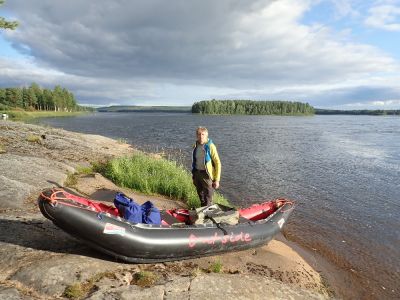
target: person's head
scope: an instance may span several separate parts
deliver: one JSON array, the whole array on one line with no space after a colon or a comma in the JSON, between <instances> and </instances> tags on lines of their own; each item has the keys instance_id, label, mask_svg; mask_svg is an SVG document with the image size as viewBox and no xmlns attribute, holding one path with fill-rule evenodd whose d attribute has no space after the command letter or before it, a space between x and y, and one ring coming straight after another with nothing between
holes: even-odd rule
<instances>
[{"instance_id":1,"label":"person's head","mask_svg":"<svg viewBox=\"0 0 400 300\"><path fill-rule=\"evenodd\" d=\"M203 127L198 127L196 130L196 138L198 143L203 144L207 143L208 139L208 132L207 128Z\"/></svg>"}]
</instances>

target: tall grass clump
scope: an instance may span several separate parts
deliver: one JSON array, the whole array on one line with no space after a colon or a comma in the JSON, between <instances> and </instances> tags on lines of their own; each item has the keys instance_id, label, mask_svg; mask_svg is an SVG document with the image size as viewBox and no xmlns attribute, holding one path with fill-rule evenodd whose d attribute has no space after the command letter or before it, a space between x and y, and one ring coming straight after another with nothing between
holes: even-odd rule
<instances>
[{"instance_id":1,"label":"tall grass clump","mask_svg":"<svg viewBox=\"0 0 400 300\"><path fill-rule=\"evenodd\" d=\"M200 203L194 186L192 182L192 175L182 166L173 161L171 161L161 158L156 158L141 152L137 152L131 156L113 159L101 167L101 173L116 183L121 186L130 188L148 194L158 194L167 196L174 199L185 201L190 208L200 207ZM219 194L215 192L214 202L226 205L229 205L229 201Z\"/></svg>"},{"instance_id":2,"label":"tall grass clump","mask_svg":"<svg viewBox=\"0 0 400 300\"><path fill-rule=\"evenodd\" d=\"M0 111L0 113L7 113L8 115L10 120L19 121L26 121L31 119L49 117L65 117L76 116L84 114L87 114L88 112L68 112L40 111L27 111L20 109L16 109L12 110L4 110Z\"/></svg>"}]
</instances>

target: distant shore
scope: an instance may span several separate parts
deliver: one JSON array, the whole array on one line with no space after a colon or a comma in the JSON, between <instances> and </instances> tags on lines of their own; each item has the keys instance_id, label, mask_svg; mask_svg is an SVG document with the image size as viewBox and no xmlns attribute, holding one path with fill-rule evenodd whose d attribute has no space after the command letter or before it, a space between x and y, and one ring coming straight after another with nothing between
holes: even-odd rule
<instances>
[{"instance_id":1,"label":"distant shore","mask_svg":"<svg viewBox=\"0 0 400 300\"><path fill-rule=\"evenodd\" d=\"M136 113L140 112L143 113L181 113L192 114L192 107L186 106L181 106L177 107L173 106L111 106L109 107L102 107L98 108L93 111L66 112L44 111L5 110L0 110L0 119L7 118L13 120L23 120L47 117L65 117L78 116L84 114L99 112L100 113ZM314 114L274 114L252 113L210 113L210 115L230 115L235 116L246 115L269 116L302 116L325 115L347 115L370 116L400 116L400 110L345 110L323 109L315 108ZM209 115L206 113L193 113L195 115Z\"/></svg>"},{"instance_id":2,"label":"distant shore","mask_svg":"<svg viewBox=\"0 0 400 300\"><path fill-rule=\"evenodd\" d=\"M102 107L97 109L98 112L125 112L123 113L132 112L150 112L173 113L192 113L192 108L189 106L182 106L178 107L172 106L111 106L109 107ZM371 115L376 116L395 115L400 116L400 110L347 110L325 109L315 108L314 115ZM231 113L233 114L225 113L211 113L211 115L262 115L266 116L271 115L283 115L281 114L268 114L246 113ZM285 115L292 116L289 114L282 114ZM305 115L309 116L310 114Z\"/></svg>"}]
</instances>

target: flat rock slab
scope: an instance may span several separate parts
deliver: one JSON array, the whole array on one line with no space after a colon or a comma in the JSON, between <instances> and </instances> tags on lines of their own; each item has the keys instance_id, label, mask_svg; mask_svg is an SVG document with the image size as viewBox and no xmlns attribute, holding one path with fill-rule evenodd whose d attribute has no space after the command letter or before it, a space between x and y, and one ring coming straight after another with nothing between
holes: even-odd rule
<instances>
[{"instance_id":1,"label":"flat rock slab","mask_svg":"<svg viewBox=\"0 0 400 300\"><path fill-rule=\"evenodd\" d=\"M93 275L104 272L111 272L117 268L116 264L97 259L80 256L76 256L68 255L69 256L51 257L48 259L44 256L42 260L33 263L27 266L21 268L9 279L13 281L17 281L35 289L37 292L51 296L60 296L65 290L65 288L75 282L84 281L90 279Z\"/></svg>"},{"instance_id":2,"label":"flat rock slab","mask_svg":"<svg viewBox=\"0 0 400 300\"><path fill-rule=\"evenodd\" d=\"M65 131L65 130L15 122L0 120L0 145L4 152L0 153L0 209L15 208L20 208L24 206L24 202L30 195L39 193L42 189L63 184L67 176L67 172L73 173L78 166L87 166L90 162L104 160L118 155L131 154L133 150L130 145L119 143L112 139L96 135L87 135Z\"/></svg>"},{"instance_id":3,"label":"flat rock slab","mask_svg":"<svg viewBox=\"0 0 400 300\"><path fill-rule=\"evenodd\" d=\"M0 190L0 208L17 208L22 206L24 201L34 192L46 188L52 187L56 184L61 185L67 177L67 171L72 172L75 170L62 162L54 162L44 158L23 156L10 154L2 154L0 157L0 186L2 187Z\"/></svg>"},{"instance_id":4,"label":"flat rock slab","mask_svg":"<svg viewBox=\"0 0 400 300\"><path fill-rule=\"evenodd\" d=\"M0 285L0 299L9 300L28 300L32 299L30 296L24 295L20 293L18 289L10 287L1 287Z\"/></svg>"},{"instance_id":5,"label":"flat rock slab","mask_svg":"<svg viewBox=\"0 0 400 300\"><path fill-rule=\"evenodd\" d=\"M132 285L134 286L130 286L119 288L111 288L106 291L100 291L93 294L86 299L91 300L117 300L115 299L121 300L144 299L155 299L164 300L164 286L158 286L150 288L142 288L138 286ZM179 299L185 299L184 297Z\"/></svg>"},{"instance_id":6,"label":"flat rock slab","mask_svg":"<svg viewBox=\"0 0 400 300\"><path fill-rule=\"evenodd\" d=\"M244 276L240 275L220 274L205 274L194 277L183 277L175 276L171 281L166 284L146 288L133 285L120 287L114 287L104 288L93 293L87 299L93 300L110 299L143 299L166 300L173 300L196 299L203 300L224 298L225 299L280 299L284 300L291 299L329 299L328 297L303 289L293 287L273 279L255 275L248 275Z\"/></svg>"},{"instance_id":7,"label":"flat rock slab","mask_svg":"<svg viewBox=\"0 0 400 300\"><path fill-rule=\"evenodd\" d=\"M206 276L199 276L193 279L190 288L190 299L212 299L216 297L223 297L227 299L310 299L327 299L327 297L322 295L311 292L307 290L293 287L268 277L253 275L240 275L218 274L209 274Z\"/></svg>"}]
</instances>

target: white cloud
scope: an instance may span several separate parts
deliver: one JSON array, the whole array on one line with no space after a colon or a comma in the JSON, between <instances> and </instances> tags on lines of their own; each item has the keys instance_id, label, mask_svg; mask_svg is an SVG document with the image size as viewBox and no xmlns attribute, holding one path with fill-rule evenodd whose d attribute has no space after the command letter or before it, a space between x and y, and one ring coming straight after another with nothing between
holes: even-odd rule
<instances>
[{"instance_id":1,"label":"white cloud","mask_svg":"<svg viewBox=\"0 0 400 300\"><path fill-rule=\"evenodd\" d=\"M305 13L311 9L316 1L286 0L273 1L267 0L242 1L238 0L204 0L199 2L172 0L167 3L163 0L133 1L91 1L15 0L8 3L18 19L23 20L18 30L6 34L16 48L30 56L32 60L19 63L9 63L6 68L0 69L0 81L3 85L9 83L28 84L33 80L43 85L60 84L72 90L80 101L87 103L154 104L191 104L196 100L233 97L267 99L273 98L288 99L328 99L323 94L331 92L342 97L349 97L354 90L362 94L360 87L387 87L391 98L396 90L386 84L399 74L399 64L391 57L374 47L353 41L351 35L342 35L323 24L308 26L301 23ZM340 15L356 15L352 5L343 0L335 0ZM0 68L6 62L0 60Z\"/></svg>"},{"instance_id":2,"label":"white cloud","mask_svg":"<svg viewBox=\"0 0 400 300\"><path fill-rule=\"evenodd\" d=\"M360 16L360 13L355 7L358 1L340 0L331 0L335 8L336 19L337 18L341 18L349 16L354 18Z\"/></svg>"},{"instance_id":3,"label":"white cloud","mask_svg":"<svg viewBox=\"0 0 400 300\"><path fill-rule=\"evenodd\" d=\"M400 105L400 100L383 100L381 101L373 101L369 104L376 106L387 106Z\"/></svg>"},{"instance_id":4,"label":"white cloud","mask_svg":"<svg viewBox=\"0 0 400 300\"><path fill-rule=\"evenodd\" d=\"M6 59L0 58L0 78L3 80L1 86L28 86L33 82L39 83L42 87L52 88L56 85L61 85L73 91L78 100L84 101L88 99L100 104L108 104L115 99L120 103L129 103L134 104L135 99L140 97L147 98L151 98L155 96L151 94L148 83L129 80L121 80L102 78L88 77L65 73L49 68L40 67L30 60L26 59L22 61L18 60Z\"/></svg>"},{"instance_id":5,"label":"white cloud","mask_svg":"<svg viewBox=\"0 0 400 300\"><path fill-rule=\"evenodd\" d=\"M397 4L393 1L384 1L386 2L381 2L373 6L369 10L369 14L365 21L365 25L372 27L389 31L400 31L400 7L398 2Z\"/></svg>"},{"instance_id":6,"label":"white cloud","mask_svg":"<svg viewBox=\"0 0 400 300\"><path fill-rule=\"evenodd\" d=\"M400 100L396 99L398 100L389 100L373 101L361 102L347 103L341 106L338 106L334 108L341 109L365 109L386 110L395 110L399 109L400 101Z\"/></svg>"}]
</instances>

